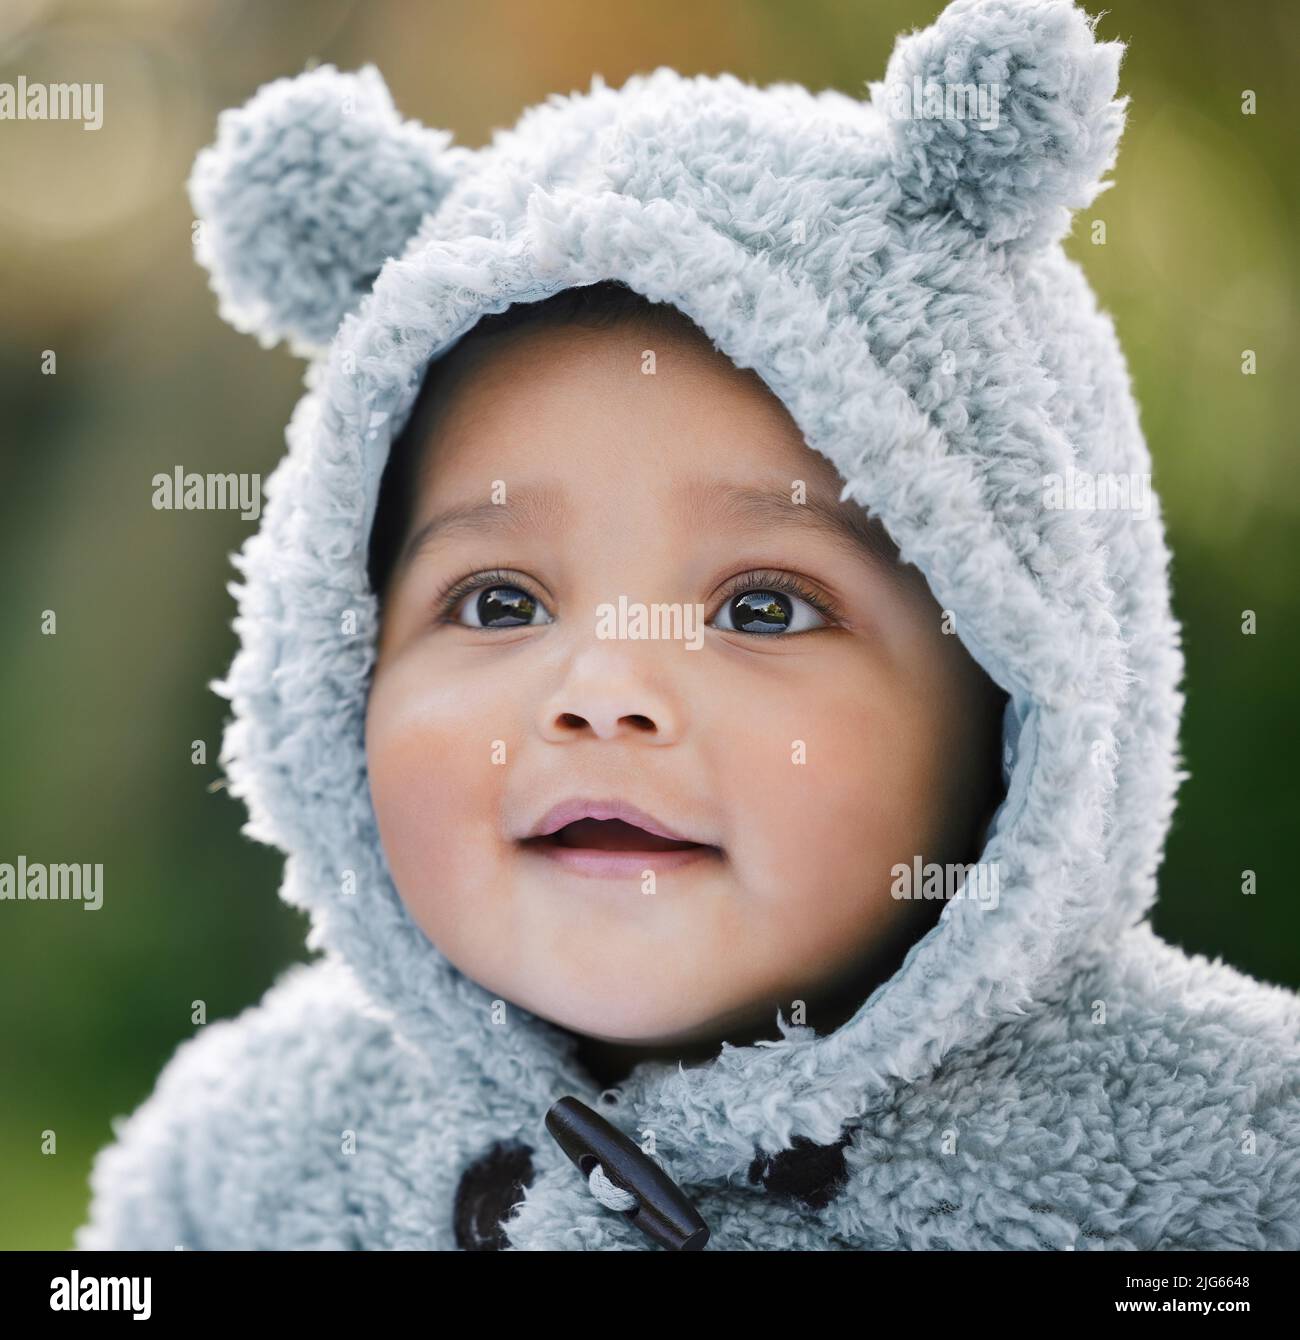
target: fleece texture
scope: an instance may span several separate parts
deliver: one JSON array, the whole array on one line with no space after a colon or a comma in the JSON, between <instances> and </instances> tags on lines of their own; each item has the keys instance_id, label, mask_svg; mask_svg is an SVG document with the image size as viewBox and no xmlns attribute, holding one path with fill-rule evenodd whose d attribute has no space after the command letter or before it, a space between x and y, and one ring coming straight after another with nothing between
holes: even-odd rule
<instances>
[{"instance_id":1,"label":"fleece texture","mask_svg":"<svg viewBox=\"0 0 1300 1340\"><path fill-rule=\"evenodd\" d=\"M282 897L310 915L315 962L289 969L257 1005L188 1039L97 1160L79 1248L455 1248L458 1192L468 1171L528 1164L530 1184L503 1202L505 1249L659 1249L621 1212L601 1203L543 1126L550 1105L574 1094L654 1153L710 1225L710 1248L1093 1249L1300 1248L1300 997L1160 941L1148 923L1178 783L1182 660L1158 499L1149 512L1045 506L1044 479L1070 471L1149 476L1151 465L1114 328L1060 242L1114 163L1126 105L1116 94L1121 55L1068 0L955 0L929 29L904 37L867 97L657 71L538 104L477 152L399 118L377 72L319 69L265 86L243 109L225 112L191 179L203 260L227 320L270 345L282 340L311 359L259 528L236 557L239 651L219 689L233 708L221 759L253 836L286 852ZM492 996L446 961L407 915L386 868L367 786L362 725L378 615L365 564L380 475L428 367L487 313L609 278L680 309L782 399L803 434L921 571L970 652L1010 695L1004 729L1006 794L980 859L1000 868L998 906L957 898L847 1023L825 1036L778 1018L780 1036L691 1067L648 1061L603 1093L574 1057L571 1035ZM998 124L900 114L898 88L980 84L999 91Z\"/></svg>"}]
</instances>

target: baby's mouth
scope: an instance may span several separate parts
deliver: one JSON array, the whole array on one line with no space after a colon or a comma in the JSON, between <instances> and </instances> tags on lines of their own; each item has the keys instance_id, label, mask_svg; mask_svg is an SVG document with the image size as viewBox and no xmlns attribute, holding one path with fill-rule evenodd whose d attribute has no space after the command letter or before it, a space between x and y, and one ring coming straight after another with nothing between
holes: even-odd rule
<instances>
[{"instance_id":1,"label":"baby's mouth","mask_svg":"<svg viewBox=\"0 0 1300 1340\"><path fill-rule=\"evenodd\" d=\"M647 893L656 890L652 882L647 885L647 875L674 874L674 889L684 886L675 882L690 866L705 874L726 859L720 847L684 837L682 826L674 827L620 797L577 797L557 803L533 825L530 835L517 839L521 853L567 875L578 875L597 881L615 881L624 888L633 883Z\"/></svg>"},{"instance_id":2,"label":"baby's mouth","mask_svg":"<svg viewBox=\"0 0 1300 1340\"><path fill-rule=\"evenodd\" d=\"M672 840L649 832L623 820L602 820L586 818L569 823L548 836L524 839L524 845L531 847L560 847L624 853L643 852L664 852L696 849L703 850L717 850L695 842Z\"/></svg>"}]
</instances>

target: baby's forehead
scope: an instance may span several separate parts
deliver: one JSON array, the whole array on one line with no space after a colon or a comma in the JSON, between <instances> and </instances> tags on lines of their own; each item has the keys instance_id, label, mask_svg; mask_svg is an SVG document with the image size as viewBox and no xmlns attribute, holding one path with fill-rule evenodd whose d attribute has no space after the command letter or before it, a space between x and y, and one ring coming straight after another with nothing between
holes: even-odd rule
<instances>
[{"instance_id":1,"label":"baby's forehead","mask_svg":"<svg viewBox=\"0 0 1300 1340\"><path fill-rule=\"evenodd\" d=\"M855 502L842 500L843 481L829 459L809 447L786 407L755 373L737 367L705 338L669 330L654 373L628 362L664 334L630 322L606 330L540 326L486 339L428 385L427 407L413 427L417 437L400 448L415 461L413 472L395 474L384 506L386 533L399 570L434 549L467 545L505 550L539 541L549 549L600 540L613 527L630 543L667 543L681 553L771 547L786 556L832 550L893 580L908 576L884 527ZM620 436L628 429L639 438L631 448ZM679 358L694 360L685 376Z\"/></svg>"},{"instance_id":2,"label":"baby's forehead","mask_svg":"<svg viewBox=\"0 0 1300 1340\"><path fill-rule=\"evenodd\" d=\"M755 372L734 364L701 329L675 309L661 304L659 311L639 307L608 322L540 320L469 335L429 369L413 428L420 457L412 545L446 528L564 528L574 523L573 492L617 497L624 516L668 508L700 531L770 527L832 538L877 561L893 562L898 554L881 525L854 503L841 501L842 478L827 458L809 447L785 405ZM631 471L619 430L630 425L638 437L638 469ZM645 459L663 464L662 478L646 479ZM489 485L500 485L497 496L488 498Z\"/></svg>"},{"instance_id":3,"label":"baby's forehead","mask_svg":"<svg viewBox=\"0 0 1300 1340\"><path fill-rule=\"evenodd\" d=\"M758 374L734 364L696 324L669 303L640 308L593 322L543 317L503 328L474 328L427 370L425 384L439 387L441 393L458 392L516 376L522 368L571 365L593 369L609 364L621 365L632 379L657 379L645 382L646 388L662 388L675 372L709 373L771 396Z\"/></svg>"},{"instance_id":4,"label":"baby's forehead","mask_svg":"<svg viewBox=\"0 0 1300 1340\"><path fill-rule=\"evenodd\" d=\"M827 458L809 449L787 408L753 369L737 366L706 334L675 309L663 304L663 314L652 318L640 310L600 326L566 321L539 321L482 335L473 332L429 367L406 434L418 438L427 469L436 452L444 461L468 438L474 443L498 433L493 449L506 456L511 445L536 443L556 456L568 443L553 436L571 420L575 432L598 441L607 427L612 457L622 444L616 434L652 435L656 425L664 433L652 446L666 458L680 442L688 451L705 452L713 442L732 438L732 470L739 475L767 466L837 494L844 483Z\"/></svg>"}]
</instances>

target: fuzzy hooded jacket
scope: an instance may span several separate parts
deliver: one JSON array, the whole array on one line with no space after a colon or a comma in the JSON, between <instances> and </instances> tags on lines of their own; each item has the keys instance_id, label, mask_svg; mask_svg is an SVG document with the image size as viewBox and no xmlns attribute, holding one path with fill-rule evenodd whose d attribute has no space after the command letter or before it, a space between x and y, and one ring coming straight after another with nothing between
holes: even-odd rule
<instances>
[{"instance_id":1,"label":"fuzzy hooded jacket","mask_svg":"<svg viewBox=\"0 0 1300 1340\"><path fill-rule=\"evenodd\" d=\"M1178 782L1182 660L1160 510L1044 505L1049 477L1148 476L1151 465L1114 329L1060 242L1115 160L1127 100L1115 97L1121 55L1068 0L956 0L930 28L902 38L868 97L657 71L536 105L479 151L399 117L377 71L321 68L264 86L244 108L224 112L190 179L201 259L230 323L311 360L258 530L236 556L239 650L219 690L232 704L221 760L253 835L287 853L282 898L310 914L315 961L288 969L257 1004L181 1043L149 1096L97 1156L80 1249L661 1249L613 1165L574 1164L545 1122L558 1100L576 1098L651 1155L709 1228L708 1249L1252 1249L1300 1247L1300 997L1163 942L1148 923ZM574 1035L494 997L443 958L408 915L386 868L367 784L362 723L379 613L365 565L381 470L429 366L487 313L608 278L685 311L738 366L756 370L844 481L843 492L881 520L985 670L1006 692L1003 800L980 859L1000 870L998 906L954 898L896 971L829 1035L778 1018L780 1038L722 1049L708 1064L645 1062L604 1091L574 1058ZM996 89L997 124L924 113L929 84Z\"/></svg>"}]
</instances>

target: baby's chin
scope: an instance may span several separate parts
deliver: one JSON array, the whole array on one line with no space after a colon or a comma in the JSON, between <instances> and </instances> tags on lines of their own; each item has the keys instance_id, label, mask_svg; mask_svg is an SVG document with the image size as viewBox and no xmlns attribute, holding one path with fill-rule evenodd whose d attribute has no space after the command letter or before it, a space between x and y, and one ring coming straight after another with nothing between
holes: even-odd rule
<instances>
[{"instance_id":1,"label":"baby's chin","mask_svg":"<svg viewBox=\"0 0 1300 1340\"><path fill-rule=\"evenodd\" d=\"M677 973L656 971L656 965L613 965L608 972L587 971L580 976L572 969L558 964L552 974L512 983L510 989L498 991L502 998L571 1033L602 1043L632 1047L686 1049L729 1038L739 1043L752 1035L779 1038L776 1017L780 1002L760 992L751 991L745 982L728 980L720 970L727 958L720 950L711 973L694 972L688 982Z\"/></svg>"},{"instance_id":2,"label":"baby's chin","mask_svg":"<svg viewBox=\"0 0 1300 1340\"><path fill-rule=\"evenodd\" d=\"M682 993L666 983L649 989L629 987L626 972L617 965L593 971L562 960L547 967L532 963L525 975L484 971L482 975L468 974L502 1000L571 1032L608 1042L637 1043L687 1034L700 1023L700 1003L682 999Z\"/></svg>"}]
</instances>

